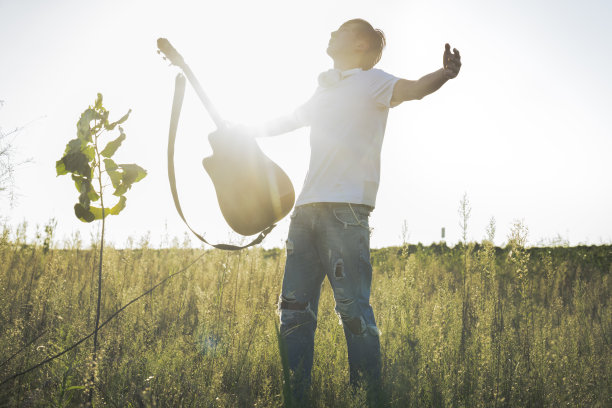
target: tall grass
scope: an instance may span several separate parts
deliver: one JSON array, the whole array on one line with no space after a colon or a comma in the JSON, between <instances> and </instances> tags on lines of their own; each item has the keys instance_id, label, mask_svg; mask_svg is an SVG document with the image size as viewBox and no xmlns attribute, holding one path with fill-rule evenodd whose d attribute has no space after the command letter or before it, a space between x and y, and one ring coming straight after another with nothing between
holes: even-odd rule
<instances>
[{"instance_id":1,"label":"tall grass","mask_svg":"<svg viewBox=\"0 0 612 408\"><path fill-rule=\"evenodd\" d=\"M371 251L374 271L372 303L381 332L384 390L391 407L439 407L610 406L612 318L610 307L612 252L611 246L560 248L525 248L525 228L517 223L505 248L494 247L489 239L479 243L463 243L451 248L444 245L408 245ZM203 254L196 264L124 311L99 332L98 365L92 365L91 347L80 347L44 366L0 387L0 406L78 406L84 404L92 386L95 406L279 407L283 405L283 372L276 333L277 305L285 257L283 250L255 248L239 252L193 249L174 241L168 249L152 249L146 238L130 249L106 249L103 268L102 320L172 272L176 272ZM45 359L91 332L95 315L94 283L97 247L83 248L78 235L55 249L52 223L32 243L25 240L25 224L13 229L5 226L0 235L0 381ZM366 395L349 388L344 336L335 314L331 289L326 281L321 298L312 385L314 407L365 407Z\"/></svg>"}]
</instances>

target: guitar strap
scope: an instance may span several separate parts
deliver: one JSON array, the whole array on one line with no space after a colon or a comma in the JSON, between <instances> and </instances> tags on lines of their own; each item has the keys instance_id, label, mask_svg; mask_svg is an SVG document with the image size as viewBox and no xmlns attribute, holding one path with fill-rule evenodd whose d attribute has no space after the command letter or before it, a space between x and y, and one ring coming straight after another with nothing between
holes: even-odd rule
<instances>
[{"instance_id":1,"label":"guitar strap","mask_svg":"<svg viewBox=\"0 0 612 408\"><path fill-rule=\"evenodd\" d=\"M243 246L239 246L228 244L211 244L202 236L195 231L187 222L182 211L178 196L175 177L174 154L174 149L176 136L185 90L185 77L180 73L176 75L175 85L175 89L172 107L168 145L168 174L170 186L175 206L179 215L194 235L203 242L215 248L223 250L240 250L261 243L264 239L277 224L273 224L260 233L253 241Z\"/></svg>"}]
</instances>

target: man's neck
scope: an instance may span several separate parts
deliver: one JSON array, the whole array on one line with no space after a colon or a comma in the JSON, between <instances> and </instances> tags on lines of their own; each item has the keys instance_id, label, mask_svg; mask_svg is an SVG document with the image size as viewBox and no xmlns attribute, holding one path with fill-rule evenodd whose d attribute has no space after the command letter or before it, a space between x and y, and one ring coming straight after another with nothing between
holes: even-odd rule
<instances>
[{"instance_id":1,"label":"man's neck","mask_svg":"<svg viewBox=\"0 0 612 408\"><path fill-rule=\"evenodd\" d=\"M339 71L344 71L356 68L360 68L360 66L359 62L356 58L354 59L348 59L344 60L336 59L334 61L334 69L341 70Z\"/></svg>"}]
</instances>

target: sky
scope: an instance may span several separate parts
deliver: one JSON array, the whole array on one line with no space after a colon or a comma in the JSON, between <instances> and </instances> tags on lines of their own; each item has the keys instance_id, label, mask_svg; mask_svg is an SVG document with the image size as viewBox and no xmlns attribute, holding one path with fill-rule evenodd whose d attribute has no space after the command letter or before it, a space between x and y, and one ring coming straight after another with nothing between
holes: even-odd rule
<instances>
[{"instance_id":1,"label":"sky","mask_svg":"<svg viewBox=\"0 0 612 408\"><path fill-rule=\"evenodd\" d=\"M370 218L372 247L445 241L452 246L461 240L459 203L467 195L471 209L466 232L469 240L481 241L492 218L496 224L495 244L504 245L516 221L528 227L528 242L531 246L561 240L572 245L612 243L612 133L609 122L612 103L611 2L602 0L512 1L479 0L455 1L254 1L84 1L0 0L0 123L3 133L27 125L11 137L15 161L29 160L15 172L15 203L0 195L0 218L13 227L25 221L31 237L53 218L57 223L55 239L59 246L80 234L85 243L100 230L98 225L81 223L72 213L78 194L69 176L56 177L55 166L69 140L75 137L78 117L101 92L112 120L133 109L124 127L127 138L115 156L117 162L136 163L148 170L148 176L127 192L127 207L120 215L107 218L106 240L119 248L148 240L151 246L165 246L176 236L182 243L190 235L173 207L167 176L167 136L176 67L172 67L156 53L156 38L167 37L184 57L224 119L236 123L258 123L291 111L314 93L317 75L333 65L325 51L330 33L346 20L362 17L385 32L388 44L377 67L401 78L416 79L440 68L446 41L461 51L463 67L458 77L424 100L404 103L390 111L382 154L381 180L376 207ZM216 128L191 88L187 89L176 148L178 186L184 211L191 224L213 242L244 242L224 223L212 185L200 162L211 153L206 136ZM282 136L257 140L264 152L287 172L299 194L310 161L307 127ZM287 216L264 242L263 247L283 247L289 225Z\"/></svg>"}]
</instances>

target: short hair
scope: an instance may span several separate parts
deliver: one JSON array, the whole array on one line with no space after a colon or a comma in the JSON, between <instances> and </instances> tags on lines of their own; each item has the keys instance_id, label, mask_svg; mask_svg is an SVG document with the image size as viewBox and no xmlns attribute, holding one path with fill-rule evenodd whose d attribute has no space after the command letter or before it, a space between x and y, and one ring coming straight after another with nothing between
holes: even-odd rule
<instances>
[{"instance_id":1,"label":"short hair","mask_svg":"<svg viewBox=\"0 0 612 408\"><path fill-rule=\"evenodd\" d=\"M374 67L381 59L383 50L386 45L386 39L382 30L374 28L370 23L365 20L357 18L348 21L342 24L342 26L353 24L357 26L358 35L363 38L365 38L368 43L368 48L362 61L361 62L361 69L368 70Z\"/></svg>"}]
</instances>

